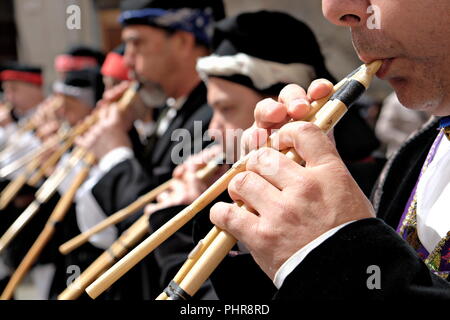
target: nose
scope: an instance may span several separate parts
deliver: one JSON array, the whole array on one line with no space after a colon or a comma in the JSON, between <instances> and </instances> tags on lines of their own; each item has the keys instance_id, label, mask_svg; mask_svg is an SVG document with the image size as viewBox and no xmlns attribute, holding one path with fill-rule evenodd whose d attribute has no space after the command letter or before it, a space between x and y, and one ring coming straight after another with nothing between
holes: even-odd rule
<instances>
[{"instance_id":1,"label":"nose","mask_svg":"<svg viewBox=\"0 0 450 320\"><path fill-rule=\"evenodd\" d=\"M331 22L339 26L352 27L360 27L365 25L368 17L368 9L371 5L371 0L322 0L322 8L324 16Z\"/></svg>"},{"instance_id":2,"label":"nose","mask_svg":"<svg viewBox=\"0 0 450 320\"><path fill-rule=\"evenodd\" d=\"M208 130L208 132L211 138L220 142L222 139L224 127L220 117L217 111L214 111L214 113L209 125Z\"/></svg>"},{"instance_id":3,"label":"nose","mask_svg":"<svg viewBox=\"0 0 450 320\"><path fill-rule=\"evenodd\" d=\"M124 60L126 67L132 70L134 69L135 65L135 53L132 47L132 45L127 44L125 48L124 59Z\"/></svg>"}]
</instances>

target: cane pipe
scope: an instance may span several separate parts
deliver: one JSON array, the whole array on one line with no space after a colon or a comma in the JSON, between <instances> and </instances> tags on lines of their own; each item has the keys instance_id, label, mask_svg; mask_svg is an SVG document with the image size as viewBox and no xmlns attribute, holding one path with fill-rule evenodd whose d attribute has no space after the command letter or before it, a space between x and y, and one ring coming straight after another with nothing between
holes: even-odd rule
<instances>
[{"instance_id":1,"label":"cane pipe","mask_svg":"<svg viewBox=\"0 0 450 320\"><path fill-rule=\"evenodd\" d=\"M80 124L70 132L64 132L58 139L48 144L42 149L42 154L60 142L63 144L55 152L51 154L49 158L45 159L43 164L41 158L32 159L32 161L22 174L20 175L7 186L0 195L0 210L5 208L25 184L32 186L36 186L42 178L48 169L54 166L65 152L72 146L76 136L81 132L85 125Z\"/></svg>"},{"instance_id":2,"label":"cane pipe","mask_svg":"<svg viewBox=\"0 0 450 320\"><path fill-rule=\"evenodd\" d=\"M71 252L80 246L89 241L90 237L104 230L109 227L118 223L124 220L149 203L156 199L157 196L163 192L169 189L174 179L170 179L154 189L141 196L135 201L126 207L113 214L88 230L84 232L63 244L59 248L60 252L65 255ZM223 161L223 156L221 156L209 162L208 163L205 168L199 170L196 174L200 180L204 179L209 172L216 169L218 165Z\"/></svg>"},{"instance_id":3,"label":"cane pipe","mask_svg":"<svg viewBox=\"0 0 450 320\"><path fill-rule=\"evenodd\" d=\"M34 115L31 119L27 120L24 124L19 127L15 134L15 135L9 137L8 142L7 140L6 145L4 148L0 153L0 159L4 160L3 159L5 155L13 151L16 147L14 143L17 141L10 141L13 137L16 139L20 139L26 132L35 130L37 125L36 120ZM54 97L52 100L50 107L51 107L52 112L54 112L62 106L62 99L58 97Z\"/></svg>"},{"instance_id":4,"label":"cane pipe","mask_svg":"<svg viewBox=\"0 0 450 320\"><path fill-rule=\"evenodd\" d=\"M220 231L216 237L204 251L200 257L196 256L194 259L194 264L190 270L183 278L181 282L172 281L165 293L161 298L168 300L183 300L191 298L208 278L233 247L237 241L231 234L215 226L210 233L216 233ZM381 66L381 61L376 61L357 72L347 85L335 94L331 99L320 111L313 122L316 125L326 133L330 131L342 117L346 113L349 108L369 86L375 74ZM283 152L289 158L300 164L304 162L293 149ZM243 203L237 203L237 205L250 211Z\"/></svg>"},{"instance_id":5,"label":"cane pipe","mask_svg":"<svg viewBox=\"0 0 450 320\"><path fill-rule=\"evenodd\" d=\"M10 279L0 298L2 300L10 300L15 290L30 269L37 260L42 251L51 239L56 229L56 225L62 221L71 205L78 189L87 177L91 168L95 161L93 154L88 154L84 160L83 167L74 179L68 191L59 201L49 218L44 228Z\"/></svg>"},{"instance_id":6,"label":"cane pipe","mask_svg":"<svg viewBox=\"0 0 450 320\"><path fill-rule=\"evenodd\" d=\"M32 149L32 150L21 157L8 164L0 169L0 178L5 178L11 174L25 166L32 161L37 158L42 156L48 149L56 145L57 145L58 141L54 140L50 140L45 142L43 146L39 148Z\"/></svg>"},{"instance_id":7,"label":"cane pipe","mask_svg":"<svg viewBox=\"0 0 450 320\"><path fill-rule=\"evenodd\" d=\"M58 150L54 153L45 161L43 165L41 164L42 160L41 158L44 152L56 145L59 142L55 140L55 141L48 144L42 149L42 153L40 152L39 156L34 159L28 164L23 173L10 182L0 194L0 210L3 210L14 198L24 185L28 183L31 186L36 186L38 182L34 183L30 183L31 179L36 175L35 171L44 168L48 168L49 165L55 165L59 159L61 155L60 150L62 149L67 150L70 146L66 143ZM64 135L62 138L63 139L67 138Z\"/></svg>"},{"instance_id":8,"label":"cane pipe","mask_svg":"<svg viewBox=\"0 0 450 320\"><path fill-rule=\"evenodd\" d=\"M39 210L41 205L49 200L52 195L56 192L57 188L64 179L70 172L88 153L88 151L80 147L75 148L65 166L64 166L52 174L39 189L36 193L36 198L10 227L0 239L0 253L24 226ZM135 82L131 84L129 89L125 92L117 103L120 111L125 111L127 107L133 103L137 97L137 93L141 86L140 82ZM92 115L87 117L76 129L70 137L74 139L79 135L86 131L98 121L98 113L94 111Z\"/></svg>"},{"instance_id":9,"label":"cane pipe","mask_svg":"<svg viewBox=\"0 0 450 320\"><path fill-rule=\"evenodd\" d=\"M40 159L37 158L32 160L27 166L24 173L21 174L13 180L9 182L7 186L4 188L0 194L0 210L4 210L8 205L14 198L16 194L20 191L25 184L28 179L30 173L37 169L40 163Z\"/></svg>"},{"instance_id":10,"label":"cane pipe","mask_svg":"<svg viewBox=\"0 0 450 320\"><path fill-rule=\"evenodd\" d=\"M164 290L155 300L165 300L169 299L170 293L173 289L171 289L172 283L179 285L186 276L190 271L197 261L204 253L214 240L220 233L220 229L215 227L204 237L204 239L200 240L194 249L189 253L188 258L169 285L169 287Z\"/></svg>"},{"instance_id":11,"label":"cane pipe","mask_svg":"<svg viewBox=\"0 0 450 320\"><path fill-rule=\"evenodd\" d=\"M134 81L130 86L124 93L116 103L120 112L124 112L129 106L133 104L135 100L138 96L138 92L141 87L141 83ZM99 120L98 109L96 109L92 114L85 119L81 125L77 127L76 131L72 135L74 141L78 136L83 134L91 128ZM82 147L76 147L79 149Z\"/></svg>"},{"instance_id":12,"label":"cane pipe","mask_svg":"<svg viewBox=\"0 0 450 320\"><path fill-rule=\"evenodd\" d=\"M58 300L72 300L77 299L92 282L96 279L105 271L126 254L132 248L148 234L149 230L149 216L144 214L115 241L98 259L94 262L70 285L58 296ZM203 168L197 171L196 174L197 178L201 180L205 180L217 171L218 165L223 162L224 156L220 156L211 161Z\"/></svg>"},{"instance_id":13,"label":"cane pipe","mask_svg":"<svg viewBox=\"0 0 450 320\"><path fill-rule=\"evenodd\" d=\"M37 171L32 174L29 178L27 182L30 186L36 186L41 180L45 175L48 170L54 167L65 153L72 147L77 136L81 134L86 130L83 124L74 129L74 130L63 144L39 167Z\"/></svg>"},{"instance_id":14,"label":"cane pipe","mask_svg":"<svg viewBox=\"0 0 450 320\"><path fill-rule=\"evenodd\" d=\"M49 160L41 166L39 170L29 179L28 184L33 186L37 185L44 176L46 172L49 168L53 167L61 156L72 146L74 142L77 137L83 134L91 128L98 120L98 111L96 110L89 116L79 125L74 129L67 141L58 151L53 154L54 158ZM132 104L137 96L136 92L140 89L141 83L135 82L131 84L129 89L122 96L117 103L119 105L119 109L123 112L128 106Z\"/></svg>"},{"instance_id":15,"label":"cane pipe","mask_svg":"<svg viewBox=\"0 0 450 320\"><path fill-rule=\"evenodd\" d=\"M94 299L98 296L155 249L159 245L188 222L199 212L226 190L228 184L234 176L241 172L245 171L245 165L248 155L234 164L231 168L192 203L160 228L153 233L126 256L118 262L85 290ZM310 111L305 119L313 119L332 94L325 98L312 102ZM333 93L346 85L352 74L356 72L356 70L333 87Z\"/></svg>"},{"instance_id":16,"label":"cane pipe","mask_svg":"<svg viewBox=\"0 0 450 320\"><path fill-rule=\"evenodd\" d=\"M105 219L90 229L84 232L63 244L59 248L60 252L65 255L71 252L80 246L89 241L90 237L104 230L105 229L122 221L142 208L146 205L151 202L161 193L165 191L170 188L172 180L168 180L156 188L145 194L140 197L134 202Z\"/></svg>"},{"instance_id":17,"label":"cane pipe","mask_svg":"<svg viewBox=\"0 0 450 320\"><path fill-rule=\"evenodd\" d=\"M100 275L111 266L119 259L126 254L129 250L128 248L132 247L138 243L149 231L148 215L143 215L112 244L109 249L104 252L71 284L58 296L58 300L74 300L80 297L83 293L86 287L90 285Z\"/></svg>"},{"instance_id":18,"label":"cane pipe","mask_svg":"<svg viewBox=\"0 0 450 320\"><path fill-rule=\"evenodd\" d=\"M38 190L35 195L35 199L30 204L14 222L3 235L0 239L0 253L4 250L7 245L12 241L23 228L35 215L40 209L41 205L45 204L55 193L60 183L64 180L67 175L82 159L82 158L87 153L82 149L78 149L75 156L70 159L66 165L60 168L53 173Z\"/></svg>"}]
</instances>

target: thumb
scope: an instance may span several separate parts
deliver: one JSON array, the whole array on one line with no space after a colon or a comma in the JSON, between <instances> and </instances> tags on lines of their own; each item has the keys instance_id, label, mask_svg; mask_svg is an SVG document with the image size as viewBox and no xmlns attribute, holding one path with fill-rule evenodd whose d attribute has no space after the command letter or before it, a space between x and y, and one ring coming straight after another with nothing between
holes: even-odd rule
<instances>
[{"instance_id":1,"label":"thumb","mask_svg":"<svg viewBox=\"0 0 450 320\"><path fill-rule=\"evenodd\" d=\"M338 153L334 145L328 136L317 126L311 123L298 121L286 124L270 137L270 140L273 147L279 150L285 150L290 148L294 148L298 154L306 163L307 168L321 165L336 161L341 161Z\"/></svg>"}]
</instances>

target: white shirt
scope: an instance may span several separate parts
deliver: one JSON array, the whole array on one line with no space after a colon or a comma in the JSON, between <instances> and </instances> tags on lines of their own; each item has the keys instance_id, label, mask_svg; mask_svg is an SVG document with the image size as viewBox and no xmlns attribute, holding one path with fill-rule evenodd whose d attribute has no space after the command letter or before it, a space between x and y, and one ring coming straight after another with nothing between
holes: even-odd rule
<instances>
[{"instance_id":1,"label":"white shirt","mask_svg":"<svg viewBox=\"0 0 450 320\"><path fill-rule=\"evenodd\" d=\"M429 253L434 249L441 239L445 237L450 230L450 211L448 207L450 196L450 141L444 136L442 139L434 158L422 176L418 184L417 191L417 228L419 239ZM302 248L289 258L279 269L275 275L273 283L279 289L288 275L301 263L312 250L316 248L342 228L353 222L349 222L328 231L317 238Z\"/></svg>"},{"instance_id":2,"label":"white shirt","mask_svg":"<svg viewBox=\"0 0 450 320\"><path fill-rule=\"evenodd\" d=\"M77 193L76 198L76 211L78 226L82 232L86 231L96 225L107 217L96 200L92 193L93 188L101 178L107 174L110 170L123 161L134 158L134 153L132 149L128 147L119 147L112 150L102 157L94 174L91 170L89 179L81 187ZM150 128L156 131L159 136L163 135L170 125L172 121L176 116L178 111L182 106L187 98L179 98L178 100L170 99L166 102L170 108L163 119L159 123L157 128ZM91 237L89 241L93 245L102 249L108 249L117 237L118 232L115 227L110 227Z\"/></svg>"},{"instance_id":3,"label":"white shirt","mask_svg":"<svg viewBox=\"0 0 450 320\"><path fill-rule=\"evenodd\" d=\"M444 135L433 159L419 181L416 194L417 196L417 226L418 236L423 246L431 253L443 237L444 239L450 229L450 210L448 206L450 199L450 142Z\"/></svg>"}]
</instances>

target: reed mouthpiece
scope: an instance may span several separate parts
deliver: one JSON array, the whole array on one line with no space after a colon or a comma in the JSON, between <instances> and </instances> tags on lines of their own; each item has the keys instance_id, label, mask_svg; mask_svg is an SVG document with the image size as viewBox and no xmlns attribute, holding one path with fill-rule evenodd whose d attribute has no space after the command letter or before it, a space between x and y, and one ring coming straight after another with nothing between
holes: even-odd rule
<instances>
[{"instance_id":1,"label":"reed mouthpiece","mask_svg":"<svg viewBox=\"0 0 450 320\"><path fill-rule=\"evenodd\" d=\"M377 60L370 63L371 64L366 64L366 69L369 74L374 75L376 74L381 67L383 63L383 61L381 60Z\"/></svg>"}]
</instances>

